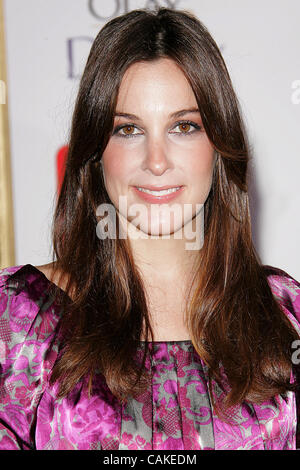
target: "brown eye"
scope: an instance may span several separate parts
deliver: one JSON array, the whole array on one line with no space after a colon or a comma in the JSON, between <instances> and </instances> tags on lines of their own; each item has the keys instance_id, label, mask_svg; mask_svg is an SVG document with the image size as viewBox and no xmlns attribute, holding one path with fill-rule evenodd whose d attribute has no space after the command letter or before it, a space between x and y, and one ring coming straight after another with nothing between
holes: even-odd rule
<instances>
[{"instance_id":1,"label":"brown eye","mask_svg":"<svg viewBox=\"0 0 300 470\"><path fill-rule=\"evenodd\" d=\"M117 126L113 131L112 135L116 135L115 136L124 138L131 137L136 137L142 135L142 132L136 132L140 130L133 124L129 124L125 123L127 124Z\"/></svg>"},{"instance_id":2,"label":"brown eye","mask_svg":"<svg viewBox=\"0 0 300 470\"><path fill-rule=\"evenodd\" d=\"M180 136L185 135L189 136L192 135L197 132L200 132L201 128L197 123L188 121L183 121L176 123L173 128L171 133Z\"/></svg>"},{"instance_id":3,"label":"brown eye","mask_svg":"<svg viewBox=\"0 0 300 470\"><path fill-rule=\"evenodd\" d=\"M183 123L179 124L179 126L180 130L184 133L186 133L190 131L191 125L187 123Z\"/></svg>"},{"instance_id":4,"label":"brown eye","mask_svg":"<svg viewBox=\"0 0 300 470\"><path fill-rule=\"evenodd\" d=\"M123 129L122 129L125 134L128 135L132 134L134 131L134 126L125 126L127 127L123 127Z\"/></svg>"}]
</instances>

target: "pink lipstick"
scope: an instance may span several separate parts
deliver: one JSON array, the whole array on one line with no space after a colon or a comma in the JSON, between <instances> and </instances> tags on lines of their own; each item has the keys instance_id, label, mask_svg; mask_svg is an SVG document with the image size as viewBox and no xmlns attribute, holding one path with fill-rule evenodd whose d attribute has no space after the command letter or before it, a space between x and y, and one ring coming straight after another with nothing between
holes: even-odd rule
<instances>
[{"instance_id":1,"label":"pink lipstick","mask_svg":"<svg viewBox=\"0 0 300 470\"><path fill-rule=\"evenodd\" d=\"M134 186L133 188L140 198L147 202L152 203L159 203L157 204L167 203L173 200L181 194L185 186L170 186L172 185L164 186L157 186L149 185L144 187L140 187Z\"/></svg>"}]
</instances>

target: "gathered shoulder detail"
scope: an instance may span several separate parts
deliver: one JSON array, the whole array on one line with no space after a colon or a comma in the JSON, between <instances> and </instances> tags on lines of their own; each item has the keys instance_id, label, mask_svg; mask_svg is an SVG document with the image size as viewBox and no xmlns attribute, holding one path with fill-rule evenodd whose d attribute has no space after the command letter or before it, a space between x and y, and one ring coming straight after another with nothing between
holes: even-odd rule
<instances>
[{"instance_id":1,"label":"gathered shoulder detail","mask_svg":"<svg viewBox=\"0 0 300 470\"><path fill-rule=\"evenodd\" d=\"M30 429L34 422L35 412L41 395L47 385L50 373L57 358L58 352L57 329L60 313L50 289L50 283L47 279L38 269L31 265L24 265L11 267L0 270L0 404L0 449L11 448L33 448L34 444L31 439Z\"/></svg>"},{"instance_id":2,"label":"gathered shoulder detail","mask_svg":"<svg viewBox=\"0 0 300 470\"><path fill-rule=\"evenodd\" d=\"M269 266L264 266L267 276L268 282L274 296L280 304L288 315L292 321L295 326L295 319L297 323L297 329L300 333L300 283L286 272L283 270L275 267Z\"/></svg>"},{"instance_id":3,"label":"gathered shoulder detail","mask_svg":"<svg viewBox=\"0 0 300 470\"><path fill-rule=\"evenodd\" d=\"M31 265L27 265L8 268L0 271L0 326L1 324L0 334L4 332L4 337L0 339L8 344L26 337L41 343L47 339L54 331L59 319L59 311L55 302L55 298L51 295L50 284L46 277L39 271Z\"/></svg>"}]
</instances>

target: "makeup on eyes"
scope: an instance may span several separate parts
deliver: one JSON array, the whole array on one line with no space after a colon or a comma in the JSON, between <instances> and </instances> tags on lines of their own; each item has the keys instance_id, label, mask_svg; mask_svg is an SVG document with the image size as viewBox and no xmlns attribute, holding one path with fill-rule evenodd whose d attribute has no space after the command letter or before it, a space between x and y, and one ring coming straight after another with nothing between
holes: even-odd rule
<instances>
[{"instance_id":1,"label":"makeup on eyes","mask_svg":"<svg viewBox=\"0 0 300 470\"><path fill-rule=\"evenodd\" d=\"M201 126L195 122L190 120L183 120L176 122L171 129L170 134L182 136L189 136L201 130L202 130L202 126ZM133 123L126 123L119 125L114 128L113 131L112 135L123 138L130 138L135 137L141 135L143 135L143 133L130 134L120 134L119 131L120 131L127 128L140 129ZM194 128L195 129L189 132L174 132L174 130L179 126L190 126Z\"/></svg>"}]
</instances>

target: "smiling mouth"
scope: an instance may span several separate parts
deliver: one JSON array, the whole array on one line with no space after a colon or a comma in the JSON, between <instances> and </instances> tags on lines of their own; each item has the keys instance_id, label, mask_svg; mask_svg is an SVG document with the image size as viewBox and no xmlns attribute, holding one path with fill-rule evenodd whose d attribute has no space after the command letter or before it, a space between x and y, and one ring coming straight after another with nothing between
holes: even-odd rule
<instances>
[{"instance_id":1,"label":"smiling mouth","mask_svg":"<svg viewBox=\"0 0 300 470\"><path fill-rule=\"evenodd\" d=\"M179 197L182 193L185 187L181 185L179 186L173 186L169 185L167 186L154 186L150 185L146 187L134 186L132 187L136 193L143 200L151 204L159 204L168 203Z\"/></svg>"},{"instance_id":2,"label":"smiling mouth","mask_svg":"<svg viewBox=\"0 0 300 470\"><path fill-rule=\"evenodd\" d=\"M153 195L154 196L164 196L175 192L182 188L182 186L172 187L165 189L155 189L155 190L136 186L136 189L142 192Z\"/></svg>"}]
</instances>

